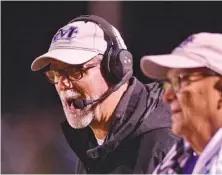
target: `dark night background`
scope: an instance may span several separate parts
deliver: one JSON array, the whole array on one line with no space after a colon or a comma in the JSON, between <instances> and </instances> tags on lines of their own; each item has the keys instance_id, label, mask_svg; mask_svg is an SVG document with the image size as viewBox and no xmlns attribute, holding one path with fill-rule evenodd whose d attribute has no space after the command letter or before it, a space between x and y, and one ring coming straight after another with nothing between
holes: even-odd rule
<instances>
[{"instance_id":1,"label":"dark night background","mask_svg":"<svg viewBox=\"0 0 222 175\"><path fill-rule=\"evenodd\" d=\"M32 61L38 56L47 52L51 39L58 29L63 26L72 19L80 15L89 13L89 2L85 1L69 2L1 2L2 40L2 44L1 73L2 77L1 90L2 97L1 106L2 117L1 124L2 135L1 150L2 156L1 167L2 173L73 173L73 168L74 156L61 134L59 123L65 119L59 99L53 86L49 84L41 73L37 72L32 72L30 68ZM192 33L203 32L222 32L222 2L140 2L120 2L121 14L121 33L129 50L134 55L134 73L142 82L151 82L140 71L139 64L140 58L146 54L157 54L168 53L176 46ZM105 4L111 2L100 2Z\"/></svg>"}]
</instances>

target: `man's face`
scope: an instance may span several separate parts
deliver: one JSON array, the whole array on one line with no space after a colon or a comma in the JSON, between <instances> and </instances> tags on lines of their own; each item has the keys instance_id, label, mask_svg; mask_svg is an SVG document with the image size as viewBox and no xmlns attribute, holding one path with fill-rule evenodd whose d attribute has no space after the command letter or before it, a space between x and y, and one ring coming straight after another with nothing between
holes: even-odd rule
<instances>
[{"instance_id":1,"label":"man's face","mask_svg":"<svg viewBox=\"0 0 222 175\"><path fill-rule=\"evenodd\" d=\"M209 126L209 122L211 127L213 127L217 115L218 109L217 110L218 102L221 98L220 93L216 87L221 78L220 76L214 75L207 76L203 75L206 72L210 72L210 70L206 68L198 68L194 69L171 69L168 73L167 77L172 83L172 80L180 75L183 75L184 79L182 78L180 82L180 88L176 91L170 86L167 88L164 94L164 101L170 104L171 108L173 125L172 126L173 132L179 136L186 135L192 135L193 132L198 132L200 133L205 131L205 129L215 129L213 128L205 128Z\"/></svg>"},{"instance_id":2,"label":"man's face","mask_svg":"<svg viewBox=\"0 0 222 175\"><path fill-rule=\"evenodd\" d=\"M108 87L102 75L101 76L100 66L100 62L96 61L93 59L86 63L85 63L82 69L82 78L76 81L70 81L71 78L69 79L63 74L62 73L58 79L58 83L55 86L62 103L63 108L68 122L73 128L83 128L87 126L91 123L95 116L95 109L100 105L89 105L86 107L82 109L76 109L73 105L73 100L76 99L84 99L88 100L92 99L96 99L100 97L107 91ZM72 66L59 61L53 61L51 65L52 70L53 69L62 69ZM94 65L96 67L92 67L88 69L86 68L90 65Z\"/></svg>"}]
</instances>

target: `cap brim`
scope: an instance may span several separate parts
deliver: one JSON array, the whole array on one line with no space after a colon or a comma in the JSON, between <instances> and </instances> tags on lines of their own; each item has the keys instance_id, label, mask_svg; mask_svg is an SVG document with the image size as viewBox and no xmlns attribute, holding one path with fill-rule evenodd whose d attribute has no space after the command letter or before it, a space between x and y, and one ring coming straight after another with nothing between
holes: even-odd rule
<instances>
[{"instance_id":1,"label":"cap brim","mask_svg":"<svg viewBox=\"0 0 222 175\"><path fill-rule=\"evenodd\" d=\"M204 65L191 59L187 57L182 55L171 54L168 54L164 55L157 55L145 56L141 58L140 65L142 72L147 76L154 79L165 79L168 71L173 68L192 68L203 67Z\"/></svg>"},{"instance_id":2,"label":"cap brim","mask_svg":"<svg viewBox=\"0 0 222 175\"><path fill-rule=\"evenodd\" d=\"M99 54L99 52L82 50L66 49L56 49L58 50L53 50L35 59L32 63L31 68L33 71L37 71L43 68L49 64L52 60L53 59L69 64L77 65L82 64L88 61L94 57Z\"/></svg>"}]
</instances>

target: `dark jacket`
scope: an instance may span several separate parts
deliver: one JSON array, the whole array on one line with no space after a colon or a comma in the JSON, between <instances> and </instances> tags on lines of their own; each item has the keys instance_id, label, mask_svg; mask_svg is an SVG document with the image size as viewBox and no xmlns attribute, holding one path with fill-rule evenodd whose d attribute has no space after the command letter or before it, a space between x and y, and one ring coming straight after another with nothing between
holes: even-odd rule
<instances>
[{"instance_id":1,"label":"dark jacket","mask_svg":"<svg viewBox=\"0 0 222 175\"><path fill-rule=\"evenodd\" d=\"M66 120L62 125L63 131L68 142L72 149L78 157L76 161L76 173L96 173L100 174L115 173L121 174L144 173L151 173L164 157L172 146L178 139L171 133L171 123L169 107L164 104L161 99L163 91L161 84L155 82L147 85L142 84L134 76L130 81L130 86L124 94L113 114L113 121L107 137L103 145L98 145L93 133L91 129L88 127L76 130L70 127Z\"/></svg>"}]
</instances>

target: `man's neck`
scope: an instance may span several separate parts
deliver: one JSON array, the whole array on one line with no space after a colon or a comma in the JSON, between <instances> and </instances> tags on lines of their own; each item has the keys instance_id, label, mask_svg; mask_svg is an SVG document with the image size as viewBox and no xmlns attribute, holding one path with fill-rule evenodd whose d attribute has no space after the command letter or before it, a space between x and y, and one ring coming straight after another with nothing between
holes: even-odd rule
<instances>
[{"instance_id":1,"label":"man's neck","mask_svg":"<svg viewBox=\"0 0 222 175\"><path fill-rule=\"evenodd\" d=\"M108 97L100 104L99 103L95 110L96 115L95 118L90 125L90 126L93 131L96 138L101 139L105 139L108 133L112 119L113 113L121 98L123 94L126 90L128 86L128 83L127 83L122 86L116 91L114 92Z\"/></svg>"},{"instance_id":2,"label":"man's neck","mask_svg":"<svg viewBox=\"0 0 222 175\"><path fill-rule=\"evenodd\" d=\"M188 133L184 136L185 140L189 142L191 146L199 156L202 153L206 146L209 142L212 136L212 129L210 125L206 124L205 125L205 126L201 128L205 128L200 130L202 131L198 132L196 129L196 132L192 132ZM202 125L204 125L203 123Z\"/></svg>"}]
</instances>

